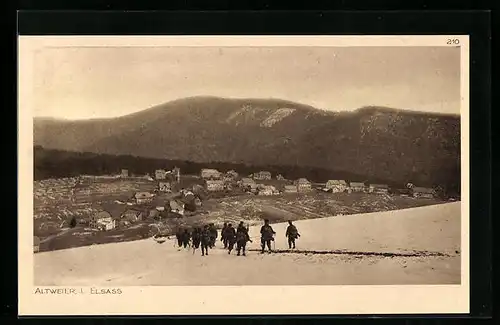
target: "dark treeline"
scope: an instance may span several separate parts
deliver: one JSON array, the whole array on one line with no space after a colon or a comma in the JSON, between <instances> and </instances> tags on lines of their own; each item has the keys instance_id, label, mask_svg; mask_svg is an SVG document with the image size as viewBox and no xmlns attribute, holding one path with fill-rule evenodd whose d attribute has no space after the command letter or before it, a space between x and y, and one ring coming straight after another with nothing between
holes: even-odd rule
<instances>
[{"instance_id":1,"label":"dark treeline","mask_svg":"<svg viewBox=\"0 0 500 325\"><path fill-rule=\"evenodd\" d=\"M34 146L34 180L41 180L51 178L73 177L84 174L93 175L100 175L119 174L122 169L128 169L129 174L142 175L147 173L154 175L155 169L171 169L175 167L180 168L182 174L198 175L202 168L214 168L224 172L234 170L243 176L263 170L271 172L274 176L280 174L287 179L295 179L304 177L313 182L325 182L329 179L341 179L352 181L383 183L394 186L404 186L404 184L395 184L383 179L372 178L368 176L358 175L347 172L300 166L276 166L272 165L254 166L243 164L220 162L199 163L187 161L162 159L139 157L128 155L116 155L98 154L86 152L74 152L44 148L39 146Z\"/></svg>"}]
</instances>

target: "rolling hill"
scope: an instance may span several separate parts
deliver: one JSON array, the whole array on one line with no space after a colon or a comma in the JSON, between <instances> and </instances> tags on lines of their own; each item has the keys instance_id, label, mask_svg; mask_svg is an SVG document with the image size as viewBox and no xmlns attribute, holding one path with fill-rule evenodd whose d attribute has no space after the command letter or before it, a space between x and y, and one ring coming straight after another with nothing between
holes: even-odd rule
<instances>
[{"instance_id":1,"label":"rolling hill","mask_svg":"<svg viewBox=\"0 0 500 325\"><path fill-rule=\"evenodd\" d=\"M119 155L124 154L145 157L202 162L226 162L259 165L295 165L340 170L400 182L410 181L421 184L432 185L439 184L459 189L460 179L460 116L431 114L381 107L364 107L352 112L333 112L320 110L313 107L279 99L230 99L214 97L192 97L173 101L119 118L72 121L38 118L34 120L34 144L48 148Z\"/></svg>"}]
</instances>

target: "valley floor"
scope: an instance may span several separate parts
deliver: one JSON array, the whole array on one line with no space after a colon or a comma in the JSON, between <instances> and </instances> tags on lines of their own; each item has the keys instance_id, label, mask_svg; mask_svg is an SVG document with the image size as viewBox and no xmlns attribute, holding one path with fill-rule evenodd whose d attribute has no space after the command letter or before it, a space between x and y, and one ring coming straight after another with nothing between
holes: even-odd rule
<instances>
[{"instance_id":1,"label":"valley floor","mask_svg":"<svg viewBox=\"0 0 500 325\"><path fill-rule=\"evenodd\" d=\"M177 249L172 239L160 245L151 239L130 242L107 244L34 254L34 273L35 285L96 286L236 285L381 285L414 284L459 284L461 276L461 252L460 202L455 202L411 209L295 221L301 236L297 242L297 252L288 252L285 235L286 223L272 224L276 232L275 253L259 254L259 226L251 227L250 232L252 239L247 256L228 255L218 241L217 247L209 252L209 256L202 257L199 250L193 254L191 250Z\"/></svg>"}]
</instances>

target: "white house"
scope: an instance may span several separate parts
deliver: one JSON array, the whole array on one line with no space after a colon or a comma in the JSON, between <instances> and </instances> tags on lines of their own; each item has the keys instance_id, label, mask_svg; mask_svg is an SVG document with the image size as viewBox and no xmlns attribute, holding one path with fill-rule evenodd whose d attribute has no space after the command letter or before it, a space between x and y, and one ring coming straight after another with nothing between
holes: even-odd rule
<instances>
[{"instance_id":1,"label":"white house","mask_svg":"<svg viewBox=\"0 0 500 325\"><path fill-rule=\"evenodd\" d=\"M169 182L159 182L159 191L164 192L170 193L171 191L171 183Z\"/></svg>"},{"instance_id":2,"label":"white house","mask_svg":"<svg viewBox=\"0 0 500 325\"><path fill-rule=\"evenodd\" d=\"M111 230L116 228L116 222L117 221L113 220L110 222L106 222L104 225L104 230L107 231Z\"/></svg>"},{"instance_id":3,"label":"white house","mask_svg":"<svg viewBox=\"0 0 500 325\"><path fill-rule=\"evenodd\" d=\"M284 192L287 193L297 193L297 186L293 185L285 185L284 188Z\"/></svg>"},{"instance_id":4,"label":"white house","mask_svg":"<svg viewBox=\"0 0 500 325\"><path fill-rule=\"evenodd\" d=\"M420 198L428 198L430 199L435 197L435 192L432 188L418 187L413 187L412 189L413 197Z\"/></svg>"},{"instance_id":5,"label":"white house","mask_svg":"<svg viewBox=\"0 0 500 325\"><path fill-rule=\"evenodd\" d=\"M227 176L232 178L233 180L238 178L239 176L239 174L235 171L233 170L231 170L227 172L226 175Z\"/></svg>"},{"instance_id":6,"label":"white house","mask_svg":"<svg viewBox=\"0 0 500 325\"><path fill-rule=\"evenodd\" d=\"M136 203L138 204L142 204L146 203L151 202L154 196L154 195L148 192L137 192L135 195Z\"/></svg>"},{"instance_id":7,"label":"white house","mask_svg":"<svg viewBox=\"0 0 500 325\"><path fill-rule=\"evenodd\" d=\"M163 169L159 169L155 171L155 179L160 180L162 180L166 178L166 174L167 174L165 170Z\"/></svg>"},{"instance_id":8,"label":"white house","mask_svg":"<svg viewBox=\"0 0 500 325\"><path fill-rule=\"evenodd\" d=\"M258 191L258 195L262 195L266 196L275 195L276 193L276 188L273 186L264 186Z\"/></svg>"},{"instance_id":9,"label":"white house","mask_svg":"<svg viewBox=\"0 0 500 325\"><path fill-rule=\"evenodd\" d=\"M369 193L382 194L387 194L389 191L389 186L385 184L370 184L368 189Z\"/></svg>"},{"instance_id":10,"label":"white house","mask_svg":"<svg viewBox=\"0 0 500 325\"><path fill-rule=\"evenodd\" d=\"M206 182L206 186L208 191L223 191L224 189L224 182L221 180L207 180Z\"/></svg>"},{"instance_id":11,"label":"white house","mask_svg":"<svg viewBox=\"0 0 500 325\"><path fill-rule=\"evenodd\" d=\"M221 174L218 170L214 169L202 169L201 172L201 178L206 179L219 179L221 178Z\"/></svg>"},{"instance_id":12,"label":"white house","mask_svg":"<svg viewBox=\"0 0 500 325\"><path fill-rule=\"evenodd\" d=\"M266 171L261 171L253 174L253 178L257 180L270 180L272 176L270 172Z\"/></svg>"},{"instance_id":13,"label":"white house","mask_svg":"<svg viewBox=\"0 0 500 325\"><path fill-rule=\"evenodd\" d=\"M366 188L364 183L360 182L351 182L349 187L348 190L350 193L353 192L365 192Z\"/></svg>"},{"instance_id":14,"label":"white house","mask_svg":"<svg viewBox=\"0 0 500 325\"><path fill-rule=\"evenodd\" d=\"M295 183L295 184L297 187L297 192L301 193L304 192L308 192L312 190L312 184L305 178L299 178Z\"/></svg>"},{"instance_id":15,"label":"white house","mask_svg":"<svg viewBox=\"0 0 500 325\"><path fill-rule=\"evenodd\" d=\"M101 230L111 230L115 228L116 226L115 220L114 220L109 212L105 211L101 211L96 214L96 216L95 214L91 220L91 226L95 228L97 228Z\"/></svg>"},{"instance_id":16,"label":"white house","mask_svg":"<svg viewBox=\"0 0 500 325\"><path fill-rule=\"evenodd\" d=\"M183 215L185 210L184 211L185 204L179 201L173 200L169 203L171 211L178 214Z\"/></svg>"},{"instance_id":17,"label":"white house","mask_svg":"<svg viewBox=\"0 0 500 325\"><path fill-rule=\"evenodd\" d=\"M258 188L257 187L257 185L255 181L251 178L242 178L240 182L240 186L244 188L249 187L252 189Z\"/></svg>"},{"instance_id":18,"label":"white house","mask_svg":"<svg viewBox=\"0 0 500 325\"><path fill-rule=\"evenodd\" d=\"M328 180L325 186L326 190L330 190L334 193L338 193L346 191L348 186L347 187L347 182L344 180Z\"/></svg>"},{"instance_id":19,"label":"white house","mask_svg":"<svg viewBox=\"0 0 500 325\"><path fill-rule=\"evenodd\" d=\"M142 219L142 215L141 211L136 210L132 209L131 209L124 211L124 212L120 217L121 220L125 220L131 223L139 221Z\"/></svg>"}]
</instances>

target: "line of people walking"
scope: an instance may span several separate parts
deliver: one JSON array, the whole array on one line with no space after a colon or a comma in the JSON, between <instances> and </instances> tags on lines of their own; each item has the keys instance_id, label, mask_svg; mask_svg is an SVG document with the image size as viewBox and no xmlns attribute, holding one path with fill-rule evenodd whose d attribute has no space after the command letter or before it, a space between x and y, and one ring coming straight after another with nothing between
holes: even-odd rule
<instances>
[{"instance_id":1,"label":"line of people walking","mask_svg":"<svg viewBox=\"0 0 500 325\"><path fill-rule=\"evenodd\" d=\"M221 241L224 245L224 249L228 249L228 254L232 254L231 253L236 243L236 249L238 257L242 254L244 257L246 254L246 246L248 242L252 242L248 232L249 230L247 226L246 228L242 220L235 230L231 223L225 223L222 230Z\"/></svg>"},{"instance_id":2,"label":"line of people walking","mask_svg":"<svg viewBox=\"0 0 500 325\"><path fill-rule=\"evenodd\" d=\"M218 235L218 231L214 224L210 223L200 227L195 227L191 233L186 229L178 229L176 235L178 247L182 247L186 248L191 247L194 253L201 245L201 250L202 256L208 255L209 249L214 249ZM253 242L249 234L249 228L241 221L235 230L231 223L224 223L221 233L221 241L224 249L227 249L229 255L233 251L236 245L237 256L246 256L246 247L248 242ZM266 246L269 252L273 251L271 243L275 241L275 237L276 233L266 218L260 230L261 240L261 253L265 252ZM296 245L295 241L300 235L295 225L290 220L284 237L287 237L289 249L295 249Z\"/></svg>"},{"instance_id":3,"label":"line of people walking","mask_svg":"<svg viewBox=\"0 0 500 325\"><path fill-rule=\"evenodd\" d=\"M215 225L213 223L202 226L204 227L195 227L191 233L186 229L179 228L176 234L176 236L178 247L186 248L191 247L193 248L193 252L201 246L202 256L208 255L208 250L214 248L218 233Z\"/></svg>"}]
</instances>

